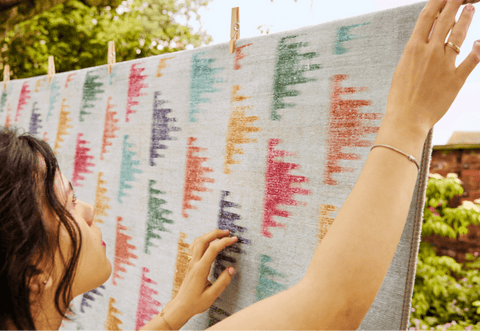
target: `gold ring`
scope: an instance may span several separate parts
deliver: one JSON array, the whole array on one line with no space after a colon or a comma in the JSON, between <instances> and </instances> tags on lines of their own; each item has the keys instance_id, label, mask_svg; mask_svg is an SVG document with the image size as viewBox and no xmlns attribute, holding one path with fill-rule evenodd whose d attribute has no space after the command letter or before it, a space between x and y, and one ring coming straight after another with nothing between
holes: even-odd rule
<instances>
[{"instance_id":1,"label":"gold ring","mask_svg":"<svg viewBox=\"0 0 480 331\"><path fill-rule=\"evenodd\" d=\"M451 42L446 43L445 45L450 47L456 51L458 55L459 53L460 55L460 48L456 45Z\"/></svg>"}]
</instances>

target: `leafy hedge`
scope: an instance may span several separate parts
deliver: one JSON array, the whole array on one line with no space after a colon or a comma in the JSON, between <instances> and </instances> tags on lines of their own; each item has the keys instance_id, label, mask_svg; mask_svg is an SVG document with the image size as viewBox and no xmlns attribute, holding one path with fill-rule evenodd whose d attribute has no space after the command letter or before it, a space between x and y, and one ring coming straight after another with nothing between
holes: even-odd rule
<instances>
[{"instance_id":1,"label":"leafy hedge","mask_svg":"<svg viewBox=\"0 0 480 331\"><path fill-rule=\"evenodd\" d=\"M419 250L410 321L411 330L480 330L480 277L479 272L480 262L477 251L473 254L467 253L465 262L461 264L457 263L453 258L446 256L436 256L436 250L427 242L421 242ZM446 179L437 174L430 174L427 187L422 233L422 238L435 234L446 237L455 238L460 234L468 234L467 226L471 224L476 225L480 224L479 218L480 212L479 204L480 199L473 202L464 201L462 205L456 208L448 208L448 201L456 195L462 195L464 191L456 174L448 174Z\"/></svg>"}]
</instances>

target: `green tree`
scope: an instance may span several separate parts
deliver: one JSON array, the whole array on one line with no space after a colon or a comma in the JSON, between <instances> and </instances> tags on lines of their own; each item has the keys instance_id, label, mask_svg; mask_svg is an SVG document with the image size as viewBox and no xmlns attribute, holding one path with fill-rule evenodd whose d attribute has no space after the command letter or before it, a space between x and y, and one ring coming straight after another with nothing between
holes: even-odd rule
<instances>
[{"instance_id":1,"label":"green tree","mask_svg":"<svg viewBox=\"0 0 480 331\"><path fill-rule=\"evenodd\" d=\"M1 41L0 58L3 64L10 64L11 79L19 79L43 75L48 73L48 56L54 55L56 73L76 70L107 64L108 41L115 41L116 63L120 62L183 50L189 45L196 47L210 43L212 39L206 32L192 33L188 23L193 15L201 24L198 9L203 6L207 6L210 0L186 0L186 4L175 3L175 0L135 0L125 8L119 6L115 11L108 7L90 7L77 0L72 0L16 25L13 29L7 32L5 39ZM178 23L177 19L186 20L187 26Z\"/></svg>"},{"instance_id":2,"label":"green tree","mask_svg":"<svg viewBox=\"0 0 480 331\"><path fill-rule=\"evenodd\" d=\"M453 258L446 256L436 256L436 249L427 242L420 242L410 321L412 330L463 330L480 329L480 277L479 272L480 262L477 252L473 254L467 253L466 262L459 264ZM448 201L456 195L462 195L463 191L461 183L456 174L448 174L446 179L437 174L430 174L427 187L422 233L422 238L434 234L456 238L460 234L468 234L467 226L479 224L480 209L477 204L480 200L475 200L475 203L467 201L457 208L448 208Z\"/></svg>"},{"instance_id":3,"label":"green tree","mask_svg":"<svg viewBox=\"0 0 480 331\"><path fill-rule=\"evenodd\" d=\"M22 21L29 20L35 16L47 11L60 4L69 0L7 0L9 1L2 0L0 3L0 27L0 39L5 38L5 32L9 30L14 26ZM104 7L109 6L115 10L120 4L121 6L122 0L79 0L87 6L102 6Z\"/></svg>"}]
</instances>

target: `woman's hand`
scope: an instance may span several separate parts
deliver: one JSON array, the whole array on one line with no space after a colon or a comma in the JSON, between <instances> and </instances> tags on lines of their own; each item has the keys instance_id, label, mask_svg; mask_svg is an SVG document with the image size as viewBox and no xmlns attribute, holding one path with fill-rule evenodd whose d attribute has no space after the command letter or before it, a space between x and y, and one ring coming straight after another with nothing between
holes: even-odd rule
<instances>
[{"instance_id":1,"label":"woman's hand","mask_svg":"<svg viewBox=\"0 0 480 331\"><path fill-rule=\"evenodd\" d=\"M456 51L444 43L448 34L452 30L448 42L452 42L460 48L463 44L470 26L474 13L465 7L459 21L455 23L456 12L465 0L430 0L420 14L411 37L407 44L402 57L395 71L387 103L385 118L395 125L403 125L415 130L427 133L447 112L470 74L480 61L480 43L475 43L472 51L464 61L456 69L455 62L458 55Z\"/></svg>"},{"instance_id":2,"label":"woman's hand","mask_svg":"<svg viewBox=\"0 0 480 331\"><path fill-rule=\"evenodd\" d=\"M165 308L169 314L177 313L181 312L184 316L183 324L192 317L205 311L210 307L226 288L231 281L232 277L228 271L231 268L226 268L220 275L216 281L212 284L208 279L212 264L219 253L225 248L235 243L239 239L236 237L221 238L229 235L229 231L217 229L194 239L187 252L192 256L187 269L187 273L175 298ZM168 315L166 321L175 325L177 321L170 321ZM170 313L167 309L173 310ZM213 241L219 239L217 242Z\"/></svg>"}]
</instances>

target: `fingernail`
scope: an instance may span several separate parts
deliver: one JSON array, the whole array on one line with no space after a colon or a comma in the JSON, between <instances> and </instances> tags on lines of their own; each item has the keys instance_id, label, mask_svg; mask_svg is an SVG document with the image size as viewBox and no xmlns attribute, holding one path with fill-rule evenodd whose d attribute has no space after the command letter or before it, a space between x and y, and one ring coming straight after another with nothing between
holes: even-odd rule
<instances>
[{"instance_id":1,"label":"fingernail","mask_svg":"<svg viewBox=\"0 0 480 331\"><path fill-rule=\"evenodd\" d=\"M227 230L224 230L224 231L227 235L229 232L228 228Z\"/></svg>"},{"instance_id":2,"label":"fingernail","mask_svg":"<svg viewBox=\"0 0 480 331\"><path fill-rule=\"evenodd\" d=\"M233 275L234 271L234 268L232 267L228 269L230 270L229 271L230 275Z\"/></svg>"},{"instance_id":3,"label":"fingernail","mask_svg":"<svg viewBox=\"0 0 480 331\"><path fill-rule=\"evenodd\" d=\"M234 241L238 239L236 236L234 237L232 237L232 241Z\"/></svg>"}]
</instances>

